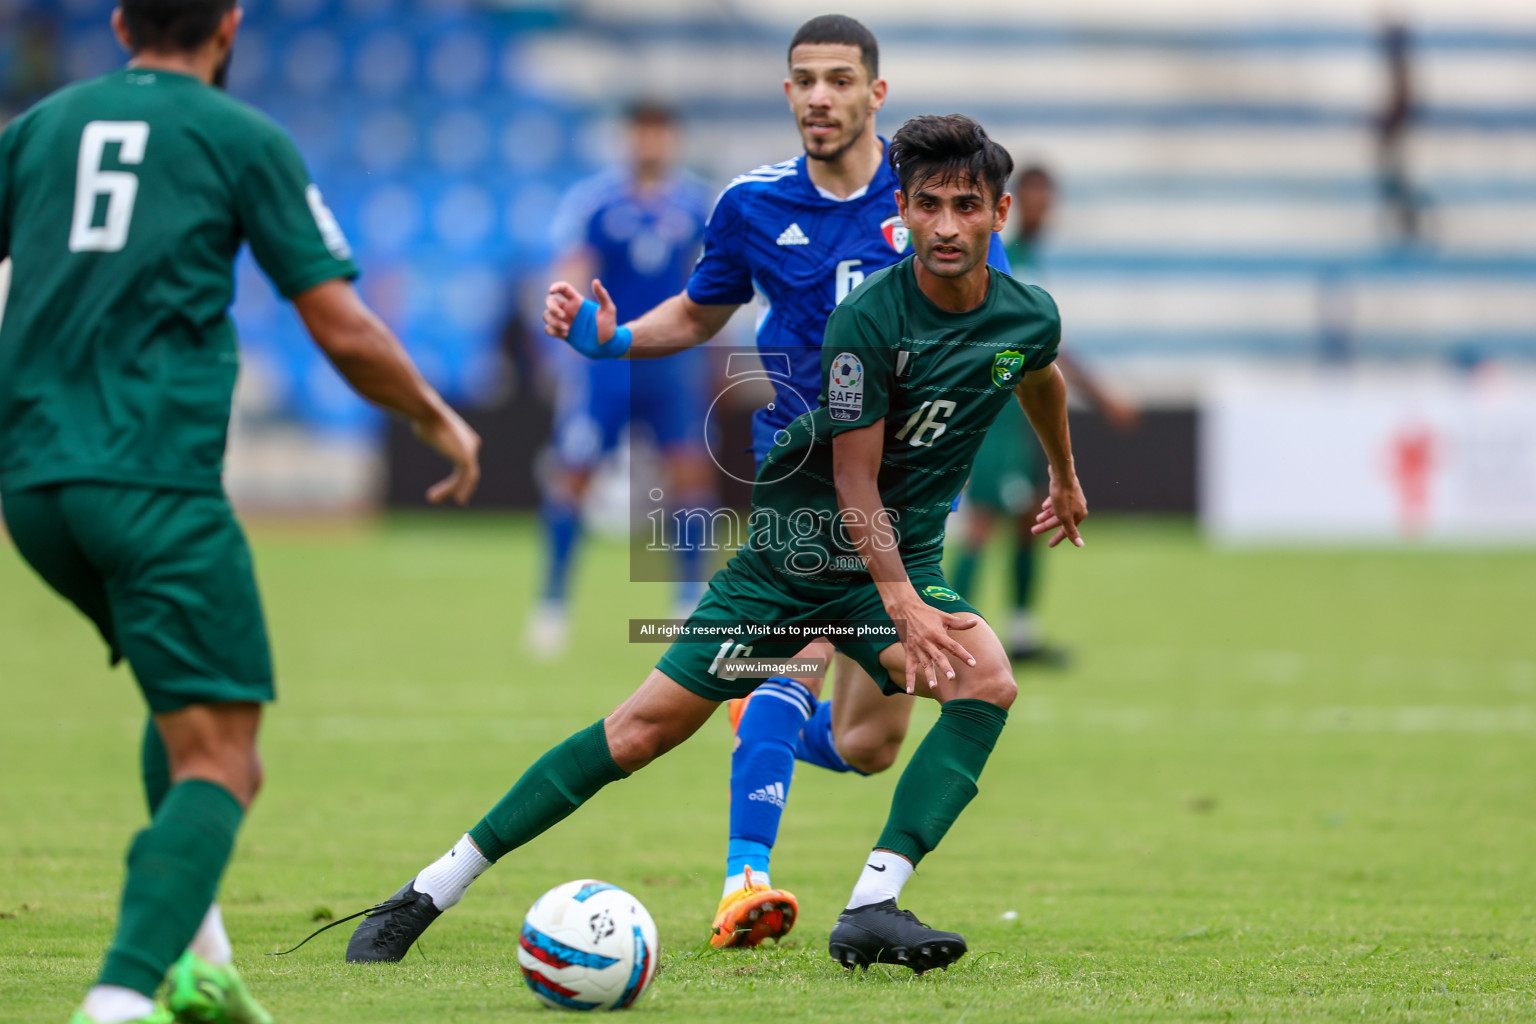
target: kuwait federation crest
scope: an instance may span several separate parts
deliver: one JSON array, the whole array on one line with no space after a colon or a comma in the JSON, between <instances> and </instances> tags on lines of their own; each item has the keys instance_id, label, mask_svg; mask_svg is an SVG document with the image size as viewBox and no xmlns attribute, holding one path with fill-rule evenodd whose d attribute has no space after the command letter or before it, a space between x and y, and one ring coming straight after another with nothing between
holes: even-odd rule
<instances>
[{"instance_id":1,"label":"kuwait federation crest","mask_svg":"<svg viewBox=\"0 0 1536 1024\"><path fill-rule=\"evenodd\" d=\"M1022 353L1012 350L1008 350L995 354L992 369L992 380L995 386L1010 388L1016 386L1019 374L1024 364L1024 357Z\"/></svg>"},{"instance_id":2,"label":"kuwait federation crest","mask_svg":"<svg viewBox=\"0 0 1536 1024\"><path fill-rule=\"evenodd\" d=\"M897 254L905 252L908 247L910 239L910 233L899 215L885 219L880 225L882 236Z\"/></svg>"}]
</instances>

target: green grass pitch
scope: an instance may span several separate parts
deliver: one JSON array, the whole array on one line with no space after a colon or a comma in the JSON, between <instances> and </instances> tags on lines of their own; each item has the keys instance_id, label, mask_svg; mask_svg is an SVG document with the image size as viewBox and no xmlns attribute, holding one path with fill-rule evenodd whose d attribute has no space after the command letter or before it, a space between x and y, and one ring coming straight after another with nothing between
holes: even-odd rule
<instances>
[{"instance_id":1,"label":"green grass pitch","mask_svg":"<svg viewBox=\"0 0 1536 1024\"><path fill-rule=\"evenodd\" d=\"M1070 671L1023 671L1020 698L975 803L907 888L904 902L930 923L966 933L973 952L948 972L917 978L891 967L848 975L826 957L826 934L884 817L897 772L866 779L800 769L773 874L802 899L801 925L781 947L713 953L702 941L718 895L725 839L729 730L722 713L683 749L602 794L580 813L490 871L402 965L345 966L345 925L285 959L261 955L294 943L328 915L349 913L384 897L464 831L548 745L600 717L639 682L662 648L624 643L626 618L668 614L665 588L625 584L624 550L597 544L582 561L573 654L553 666L534 665L519 650L538 557L531 522L461 516L338 530L254 530L282 694L263 731L268 781L223 888L224 910L249 984L283 1022L549 1020L519 978L514 943L523 911L546 887L596 875L635 891L658 919L664 950L660 977L634 1014L649 1021L1533 1021L1536 1005L1536 552L1224 552L1206 547L1188 525L1089 521L1087 548L1048 553L1043 607L1050 635L1076 651ZM64 1022L109 938L125 844L144 818L136 774L137 696L126 673L108 674L96 638L0 544L0 1021ZM996 608L1003 557L996 557L978 603ZM914 741L934 717L921 711Z\"/></svg>"}]
</instances>

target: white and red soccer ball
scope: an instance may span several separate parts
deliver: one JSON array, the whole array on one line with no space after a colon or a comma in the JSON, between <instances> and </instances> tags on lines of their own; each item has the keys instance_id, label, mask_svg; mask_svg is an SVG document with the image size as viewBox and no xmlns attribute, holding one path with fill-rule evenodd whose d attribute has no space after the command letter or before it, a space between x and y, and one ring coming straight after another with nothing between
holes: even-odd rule
<instances>
[{"instance_id":1,"label":"white and red soccer ball","mask_svg":"<svg viewBox=\"0 0 1536 1024\"><path fill-rule=\"evenodd\" d=\"M659 962L659 944L655 924L643 905L632 895L612 884L589 879L569 882L550 890L538 899L525 916L519 947L519 961L527 986L540 1001L553 1008L576 1010L624 1009L634 1004L653 981Z\"/></svg>"}]
</instances>

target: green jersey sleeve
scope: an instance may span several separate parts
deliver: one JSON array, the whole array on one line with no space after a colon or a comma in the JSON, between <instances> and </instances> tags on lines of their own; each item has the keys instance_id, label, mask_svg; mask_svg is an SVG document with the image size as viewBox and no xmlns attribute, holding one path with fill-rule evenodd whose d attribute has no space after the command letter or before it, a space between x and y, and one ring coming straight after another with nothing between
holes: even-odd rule
<instances>
[{"instance_id":1,"label":"green jersey sleeve","mask_svg":"<svg viewBox=\"0 0 1536 1024\"><path fill-rule=\"evenodd\" d=\"M894 350L882 337L867 315L855 307L845 304L837 307L828 319L822 346L823 395L833 435L867 426L885 417L889 411L895 374Z\"/></svg>"},{"instance_id":2,"label":"green jersey sleeve","mask_svg":"<svg viewBox=\"0 0 1536 1024\"><path fill-rule=\"evenodd\" d=\"M1046 322L1042 343L1033 347L1025 362L1024 373L1047 367L1056 360L1061 339L1061 322L1059 310L1054 300L1045 289L1034 285L1025 285L1029 292L1038 300Z\"/></svg>"},{"instance_id":3,"label":"green jersey sleeve","mask_svg":"<svg viewBox=\"0 0 1536 1024\"><path fill-rule=\"evenodd\" d=\"M11 194L12 162L16 136L18 129L17 123L13 122L6 130L0 133L0 261L9 257L11 240L11 208L13 201Z\"/></svg>"},{"instance_id":4,"label":"green jersey sleeve","mask_svg":"<svg viewBox=\"0 0 1536 1024\"><path fill-rule=\"evenodd\" d=\"M358 275L349 244L290 139L276 129L257 145L236 186L236 200L243 230L253 254L280 294L289 299L316 285L335 278L354 278Z\"/></svg>"}]
</instances>

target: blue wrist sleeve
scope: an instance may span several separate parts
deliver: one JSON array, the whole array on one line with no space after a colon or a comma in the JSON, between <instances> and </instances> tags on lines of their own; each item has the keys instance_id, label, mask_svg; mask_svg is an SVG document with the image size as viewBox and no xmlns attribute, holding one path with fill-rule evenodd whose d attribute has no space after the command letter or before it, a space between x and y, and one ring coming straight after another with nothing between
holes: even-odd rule
<instances>
[{"instance_id":1,"label":"blue wrist sleeve","mask_svg":"<svg viewBox=\"0 0 1536 1024\"><path fill-rule=\"evenodd\" d=\"M573 349L592 359L615 359L623 357L632 345L631 331L626 326L619 326L610 340L605 343L598 342L596 318L600 306L594 300L584 300L566 339Z\"/></svg>"}]
</instances>

